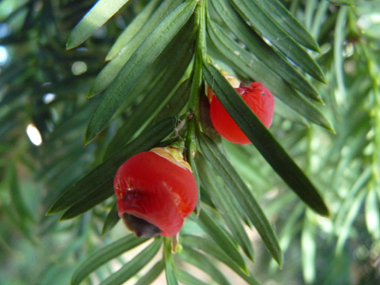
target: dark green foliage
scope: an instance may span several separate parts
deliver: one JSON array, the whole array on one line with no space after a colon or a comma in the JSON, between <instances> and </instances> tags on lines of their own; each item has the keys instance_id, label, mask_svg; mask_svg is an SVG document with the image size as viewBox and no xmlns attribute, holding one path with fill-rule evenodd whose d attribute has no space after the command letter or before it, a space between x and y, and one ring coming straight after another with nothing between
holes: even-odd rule
<instances>
[{"instance_id":1,"label":"dark green foliage","mask_svg":"<svg viewBox=\"0 0 380 285\"><path fill-rule=\"evenodd\" d=\"M2 0L0 4L0 50L9 58L0 61L0 277L0 284L119 284L129 280L135 284L150 284L161 274L168 284L235 284L236 278L248 284L279 283L348 284L352 267L358 284L375 284L379 282L380 228L380 97L379 69L380 27L376 19L380 6L377 1L180 0L20 1ZM184 154L191 166L197 182L199 199L195 212L186 220L178 240L169 238L139 239L119 229L119 218L113 190L113 178L120 165L135 153L180 142L185 148ZM218 71L224 69L244 82L261 81L276 97L276 111L272 127L267 130ZM251 141L252 145L240 146L223 141L214 129L208 114L209 103L205 93L208 84L233 118ZM41 134L42 145L31 145L25 130L32 125ZM197 268L207 276L193 274L191 265ZM232 278L220 265L230 268Z\"/></svg>"}]
</instances>

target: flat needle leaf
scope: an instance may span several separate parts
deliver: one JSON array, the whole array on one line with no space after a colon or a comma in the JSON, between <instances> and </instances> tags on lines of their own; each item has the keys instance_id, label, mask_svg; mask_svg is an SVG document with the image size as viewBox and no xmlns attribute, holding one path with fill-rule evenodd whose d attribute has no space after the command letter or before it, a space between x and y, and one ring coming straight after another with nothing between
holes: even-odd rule
<instances>
[{"instance_id":1,"label":"flat needle leaf","mask_svg":"<svg viewBox=\"0 0 380 285\"><path fill-rule=\"evenodd\" d=\"M105 0L99 0L92 8L82 19L76 26L71 33L67 42L66 47L67 50L71 49L76 47L82 43L93 34L110 18L124 5L130 0L115 0L111 1Z\"/></svg>"},{"instance_id":2,"label":"flat needle leaf","mask_svg":"<svg viewBox=\"0 0 380 285\"><path fill-rule=\"evenodd\" d=\"M192 14L197 2L189 2L182 4L178 7L161 22L148 38L145 40L132 56L103 96L98 106L92 116L88 125L85 136L84 143L87 144L98 135L117 110L136 84L144 72L154 61L178 32L188 20Z\"/></svg>"},{"instance_id":3,"label":"flat needle leaf","mask_svg":"<svg viewBox=\"0 0 380 285\"><path fill-rule=\"evenodd\" d=\"M301 199L319 214L325 216L329 216L329 211L322 198L314 186L304 173L271 134L244 102L239 95L215 67L205 62L204 67L204 73L206 80L227 111L267 161L278 174Z\"/></svg>"}]
</instances>

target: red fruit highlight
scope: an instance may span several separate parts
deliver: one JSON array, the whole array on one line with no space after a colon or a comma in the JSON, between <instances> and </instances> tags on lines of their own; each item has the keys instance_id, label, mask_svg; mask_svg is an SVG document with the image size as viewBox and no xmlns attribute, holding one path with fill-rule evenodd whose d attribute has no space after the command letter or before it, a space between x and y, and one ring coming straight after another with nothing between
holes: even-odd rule
<instances>
[{"instance_id":1,"label":"red fruit highlight","mask_svg":"<svg viewBox=\"0 0 380 285\"><path fill-rule=\"evenodd\" d=\"M241 86L235 89L249 107L266 127L269 128L272 122L274 110L274 97L267 88L258 82L254 82L247 86ZM251 142L230 116L216 96L213 93L210 106L210 116L214 127L220 135L229 141L238 144L248 144Z\"/></svg>"},{"instance_id":2,"label":"red fruit highlight","mask_svg":"<svg viewBox=\"0 0 380 285\"><path fill-rule=\"evenodd\" d=\"M155 148L150 151L143 152L136 155L127 160L117 171L114 181L115 194L117 195L117 203L119 215L123 220L128 228L138 236L145 236L152 237L161 234L162 236L169 237L178 233L182 226L184 220L195 208L197 201L197 186L189 164L179 156L179 151L173 148Z\"/></svg>"}]
</instances>

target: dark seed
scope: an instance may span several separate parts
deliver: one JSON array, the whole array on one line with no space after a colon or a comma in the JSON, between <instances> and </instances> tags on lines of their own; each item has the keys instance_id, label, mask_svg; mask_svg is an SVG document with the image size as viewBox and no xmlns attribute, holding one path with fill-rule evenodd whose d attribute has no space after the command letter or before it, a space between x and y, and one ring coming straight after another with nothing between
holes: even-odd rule
<instances>
[{"instance_id":1,"label":"dark seed","mask_svg":"<svg viewBox=\"0 0 380 285\"><path fill-rule=\"evenodd\" d=\"M146 220L142 219L130 214L126 213L124 213L122 217L122 218L124 225L138 237L155 237L161 234L163 231L153 224L146 221Z\"/></svg>"}]
</instances>

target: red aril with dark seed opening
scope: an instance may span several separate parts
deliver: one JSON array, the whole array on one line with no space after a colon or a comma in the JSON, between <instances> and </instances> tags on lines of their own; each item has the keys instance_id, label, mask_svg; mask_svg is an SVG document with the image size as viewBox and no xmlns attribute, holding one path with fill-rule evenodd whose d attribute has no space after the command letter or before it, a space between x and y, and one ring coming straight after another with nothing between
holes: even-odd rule
<instances>
[{"instance_id":1,"label":"red aril with dark seed opening","mask_svg":"<svg viewBox=\"0 0 380 285\"><path fill-rule=\"evenodd\" d=\"M198 196L196 183L189 164L180 156L180 152L174 148L169 147L165 148L155 148L150 151L143 152L136 155L127 160L117 171L114 181L115 194L117 195L117 205L119 214L126 226L138 236L153 237L159 235L169 237L178 233L181 228L185 218L194 210L196 205Z\"/></svg>"}]
</instances>

